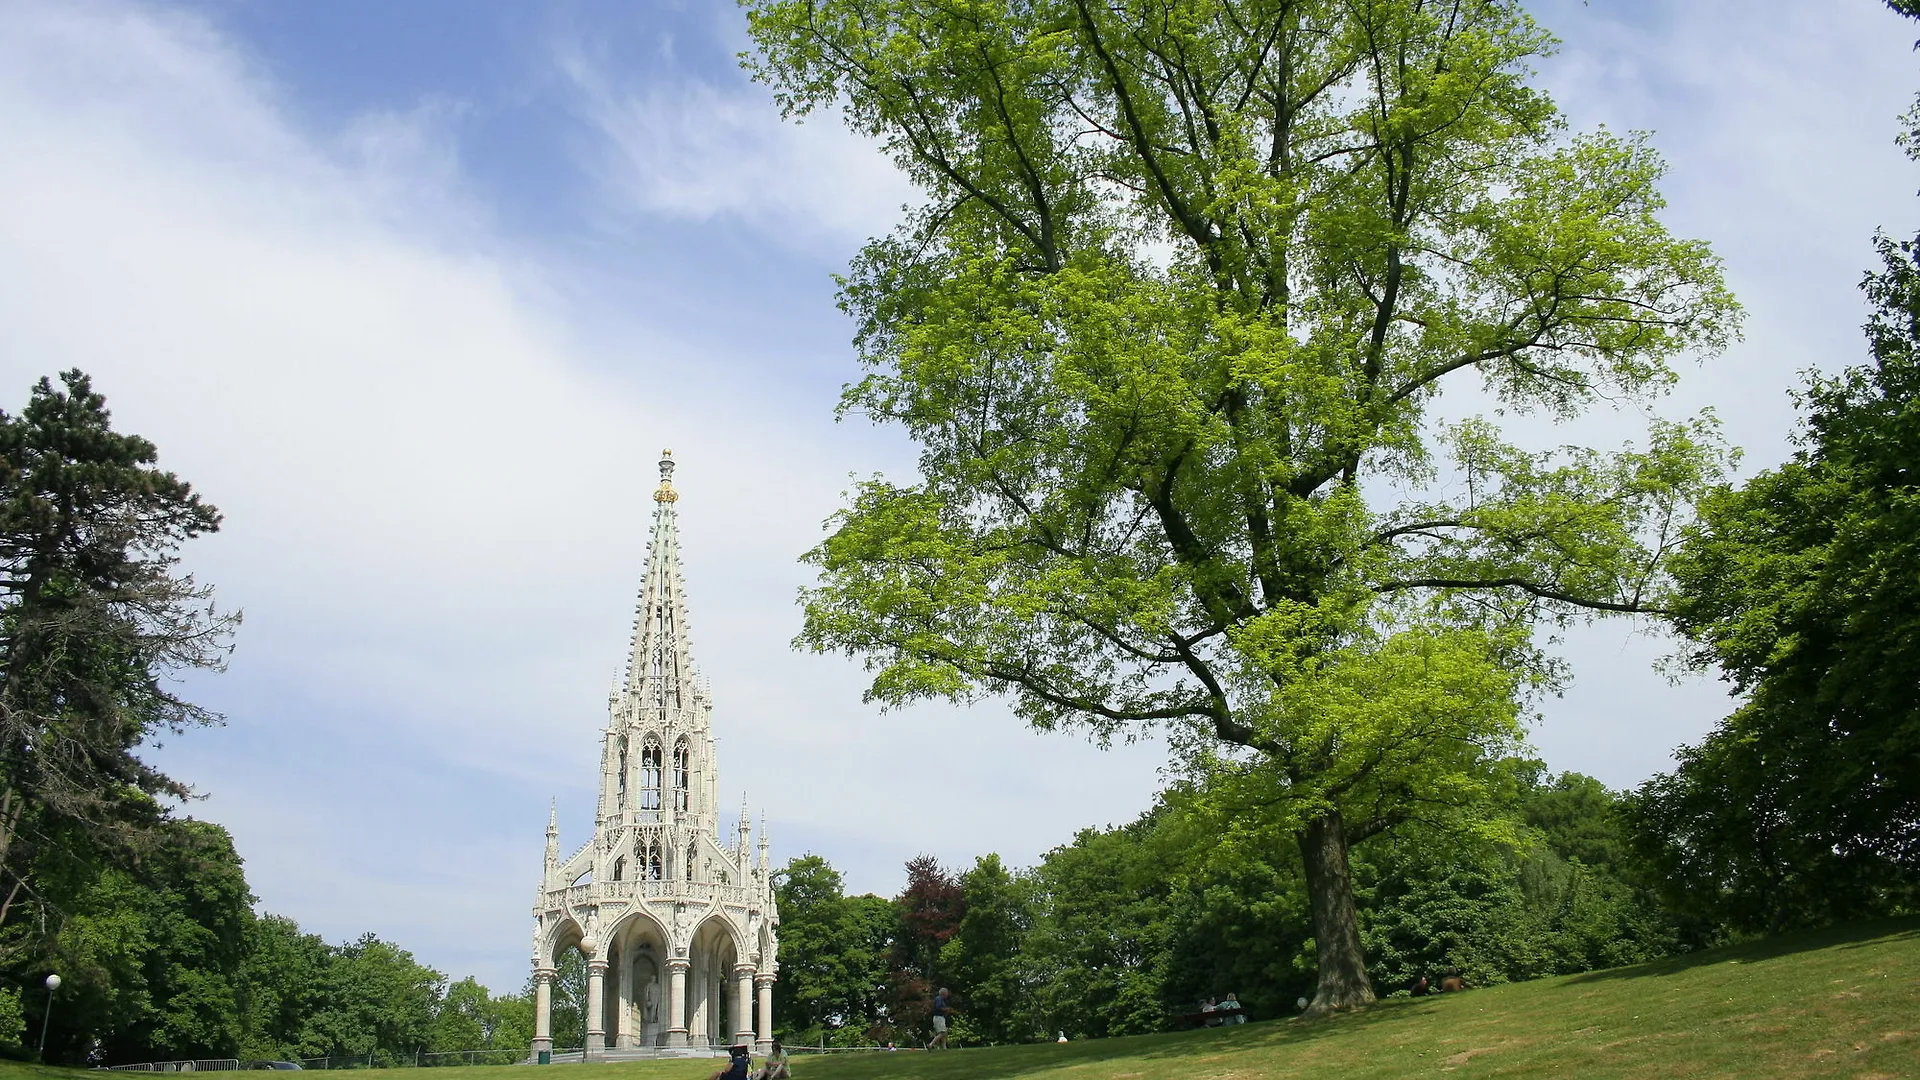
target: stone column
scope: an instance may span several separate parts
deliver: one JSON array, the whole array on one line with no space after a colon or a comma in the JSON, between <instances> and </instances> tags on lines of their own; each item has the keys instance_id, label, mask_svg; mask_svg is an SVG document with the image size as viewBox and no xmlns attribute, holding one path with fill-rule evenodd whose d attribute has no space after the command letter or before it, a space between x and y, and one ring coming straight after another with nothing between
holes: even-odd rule
<instances>
[{"instance_id":1,"label":"stone column","mask_svg":"<svg viewBox=\"0 0 1920 1080\"><path fill-rule=\"evenodd\" d=\"M551 1024L551 1003L552 983L557 973L555 969L540 967L535 969L535 1008L533 1050L536 1063L540 1051L552 1051Z\"/></svg>"},{"instance_id":2,"label":"stone column","mask_svg":"<svg viewBox=\"0 0 1920 1080\"><path fill-rule=\"evenodd\" d=\"M604 983L608 966L604 958L595 955L588 963L587 1004L587 1025L583 1057L590 1058L605 1048Z\"/></svg>"},{"instance_id":3,"label":"stone column","mask_svg":"<svg viewBox=\"0 0 1920 1080\"><path fill-rule=\"evenodd\" d=\"M753 1023L753 992L755 969L751 963L736 963L733 968L736 992L732 1010L734 1023L733 1043L751 1046L756 1038Z\"/></svg>"},{"instance_id":4,"label":"stone column","mask_svg":"<svg viewBox=\"0 0 1920 1080\"><path fill-rule=\"evenodd\" d=\"M624 946L620 951L617 984L616 1024L614 1045L623 1049L636 1045L632 1028L633 1000L633 962Z\"/></svg>"},{"instance_id":5,"label":"stone column","mask_svg":"<svg viewBox=\"0 0 1920 1080\"><path fill-rule=\"evenodd\" d=\"M690 956L687 1026L689 1030L689 1045L711 1046L713 1042L710 1010L714 1004L712 989L712 958L706 949L695 946Z\"/></svg>"},{"instance_id":6,"label":"stone column","mask_svg":"<svg viewBox=\"0 0 1920 1080\"><path fill-rule=\"evenodd\" d=\"M775 975L771 973L758 973L754 979L758 994L758 1037L756 1041L756 1052L763 1054L770 1052L773 1036L772 998Z\"/></svg>"},{"instance_id":7,"label":"stone column","mask_svg":"<svg viewBox=\"0 0 1920 1080\"><path fill-rule=\"evenodd\" d=\"M685 1047L689 1045L686 1021L686 987L689 964L685 958L674 957L667 961L669 975L668 1018L670 1022L666 1030L666 1042L668 1047Z\"/></svg>"}]
</instances>

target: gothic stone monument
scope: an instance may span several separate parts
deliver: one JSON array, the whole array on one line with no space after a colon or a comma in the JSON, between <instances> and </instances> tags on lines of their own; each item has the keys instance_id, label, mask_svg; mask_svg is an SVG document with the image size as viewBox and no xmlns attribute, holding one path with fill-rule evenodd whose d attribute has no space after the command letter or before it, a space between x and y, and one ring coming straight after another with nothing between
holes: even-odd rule
<instances>
[{"instance_id":1,"label":"gothic stone monument","mask_svg":"<svg viewBox=\"0 0 1920 1080\"><path fill-rule=\"evenodd\" d=\"M709 697L693 666L677 540L671 453L663 452L648 563L625 678L609 697L594 835L585 846L562 860L555 816L548 823L544 872L534 908L533 966L536 983L535 1051L552 1050L551 993L558 958L565 949L578 948L588 961L585 1054L591 1058L610 1048L702 1048L752 1042L764 1053L772 1039L771 996L777 970L777 913L770 883L769 844L763 820L756 858L744 804L734 844L724 842L717 804L718 776Z\"/></svg>"}]
</instances>

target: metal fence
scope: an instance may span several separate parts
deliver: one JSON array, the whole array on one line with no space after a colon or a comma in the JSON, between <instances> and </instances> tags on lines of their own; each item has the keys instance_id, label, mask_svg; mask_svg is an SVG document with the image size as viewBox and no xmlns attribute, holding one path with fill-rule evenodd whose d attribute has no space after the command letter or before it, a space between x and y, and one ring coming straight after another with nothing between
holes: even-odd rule
<instances>
[{"instance_id":1,"label":"metal fence","mask_svg":"<svg viewBox=\"0 0 1920 1080\"><path fill-rule=\"evenodd\" d=\"M445 1052L417 1052L410 1056L373 1053L289 1059L305 1070L324 1070L427 1067L457 1067L526 1064L534 1058L531 1049L477 1049ZM272 1063L261 1060L217 1059L195 1059L108 1066L109 1071L158 1072L187 1072L271 1069ZM826 1054L888 1051L890 1047L875 1045L852 1047L788 1046L788 1052L798 1054ZM552 1059L556 1064L582 1061L585 1056L581 1048L554 1048ZM647 1052L630 1048L608 1054L623 1059L653 1056L680 1056L670 1051ZM899 1050L920 1050L916 1045Z\"/></svg>"},{"instance_id":2,"label":"metal fence","mask_svg":"<svg viewBox=\"0 0 1920 1080\"><path fill-rule=\"evenodd\" d=\"M388 1055L375 1053L296 1059L305 1070L329 1070L383 1068L444 1067L525 1064L532 1059L531 1049L474 1049L443 1052L417 1052L411 1055Z\"/></svg>"},{"instance_id":3,"label":"metal fence","mask_svg":"<svg viewBox=\"0 0 1920 1080\"><path fill-rule=\"evenodd\" d=\"M238 1059L190 1059L177 1061L154 1062L113 1066L109 1067L110 1071L183 1072L238 1070L241 1066Z\"/></svg>"},{"instance_id":4,"label":"metal fence","mask_svg":"<svg viewBox=\"0 0 1920 1080\"><path fill-rule=\"evenodd\" d=\"M532 1060L531 1049L476 1049L445 1052L417 1052L411 1055L392 1055L376 1053L285 1059L305 1070L472 1066L524 1064ZM107 1066L106 1071L159 1072L184 1072L246 1070L272 1070L280 1061L227 1059L197 1059Z\"/></svg>"}]
</instances>

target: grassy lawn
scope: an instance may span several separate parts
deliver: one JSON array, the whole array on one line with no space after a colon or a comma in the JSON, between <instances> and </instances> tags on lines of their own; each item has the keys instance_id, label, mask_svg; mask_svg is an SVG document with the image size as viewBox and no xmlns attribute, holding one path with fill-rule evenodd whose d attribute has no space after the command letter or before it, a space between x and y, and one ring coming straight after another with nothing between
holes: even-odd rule
<instances>
[{"instance_id":1,"label":"grassy lawn","mask_svg":"<svg viewBox=\"0 0 1920 1080\"><path fill-rule=\"evenodd\" d=\"M797 1058L794 1071L799 1080L961 1080L965 1078L1033 1078L1037 1080L1349 1080L1390 1080L1446 1074L1454 1078L1563 1076L1591 1080L1715 1077L1844 1077L1853 1080L1920 1078L1920 918L1847 927L1633 967L1427 998L1395 1000L1331 1022L1275 1021L1193 1032L928 1054L916 1051ZM574 1066L481 1068L471 1080L691 1080L711 1074L719 1061L669 1061ZM67 1071L0 1064L0 1080L73 1080ZM418 1070L355 1071L362 1080L394 1080Z\"/></svg>"}]
</instances>

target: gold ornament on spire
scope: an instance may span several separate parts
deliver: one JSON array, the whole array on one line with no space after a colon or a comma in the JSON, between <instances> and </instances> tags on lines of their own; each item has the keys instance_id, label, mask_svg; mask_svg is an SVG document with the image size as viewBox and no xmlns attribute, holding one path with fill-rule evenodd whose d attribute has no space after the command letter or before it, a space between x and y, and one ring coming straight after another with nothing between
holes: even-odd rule
<instances>
[{"instance_id":1,"label":"gold ornament on spire","mask_svg":"<svg viewBox=\"0 0 1920 1080\"><path fill-rule=\"evenodd\" d=\"M654 493L654 500L659 503L672 503L677 501L678 495L671 482L671 476L675 465L671 449L663 449L659 465L661 480Z\"/></svg>"}]
</instances>

